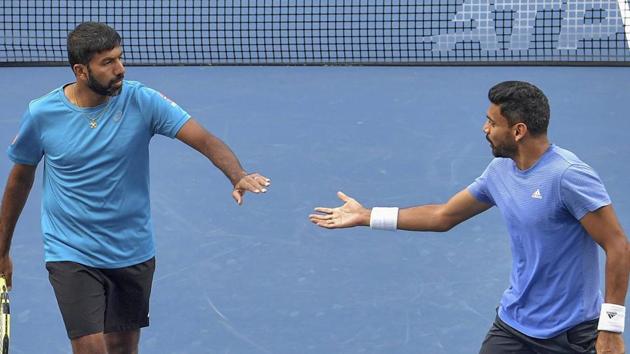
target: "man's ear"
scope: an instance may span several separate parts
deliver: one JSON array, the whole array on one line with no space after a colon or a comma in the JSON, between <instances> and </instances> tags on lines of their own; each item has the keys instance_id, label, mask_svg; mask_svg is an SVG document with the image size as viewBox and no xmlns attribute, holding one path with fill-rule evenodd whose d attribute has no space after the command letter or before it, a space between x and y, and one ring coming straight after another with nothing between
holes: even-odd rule
<instances>
[{"instance_id":1,"label":"man's ear","mask_svg":"<svg viewBox=\"0 0 630 354\"><path fill-rule=\"evenodd\" d=\"M515 140L517 142L524 138L528 131L527 125L521 122L520 123L516 123L512 128Z\"/></svg>"},{"instance_id":2,"label":"man's ear","mask_svg":"<svg viewBox=\"0 0 630 354\"><path fill-rule=\"evenodd\" d=\"M72 68L73 71L77 79L79 79L87 81L88 75L87 66L82 64L74 64Z\"/></svg>"}]
</instances>

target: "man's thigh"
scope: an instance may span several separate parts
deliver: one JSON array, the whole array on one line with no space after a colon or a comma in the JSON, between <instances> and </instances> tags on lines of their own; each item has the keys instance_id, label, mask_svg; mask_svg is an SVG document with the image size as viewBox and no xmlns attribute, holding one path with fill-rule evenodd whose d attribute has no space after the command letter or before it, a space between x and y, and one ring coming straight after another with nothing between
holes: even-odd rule
<instances>
[{"instance_id":1,"label":"man's thigh","mask_svg":"<svg viewBox=\"0 0 630 354\"><path fill-rule=\"evenodd\" d=\"M530 354L595 354L594 346L597 335L597 320L588 321L580 324L554 337L547 339L539 339L528 336L514 329L504 322L497 316L482 345L480 354L500 354L507 353Z\"/></svg>"},{"instance_id":2,"label":"man's thigh","mask_svg":"<svg viewBox=\"0 0 630 354\"><path fill-rule=\"evenodd\" d=\"M128 267L117 269L108 269L102 270L106 280L106 292L107 310L105 314L105 322L104 333L132 331L149 325L149 308L150 298L153 276L155 268L155 260L151 259L145 262Z\"/></svg>"},{"instance_id":3,"label":"man's thigh","mask_svg":"<svg viewBox=\"0 0 630 354\"><path fill-rule=\"evenodd\" d=\"M149 299L154 268L154 258L145 262L125 268L109 269L98 269L71 262L49 262L45 265L49 272L49 278L55 292L69 338L72 339L91 334L133 330L148 326Z\"/></svg>"},{"instance_id":4,"label":"man's thigh","mask_svg":"<svg viewBox=\"0 0 630 354\"><path fill-rule=\"evenodd\" d=\"M528 348L519 338L503 328L495 321L488 332L482 344L479 354L537 354Z\"/></svg>"}]
</instances>

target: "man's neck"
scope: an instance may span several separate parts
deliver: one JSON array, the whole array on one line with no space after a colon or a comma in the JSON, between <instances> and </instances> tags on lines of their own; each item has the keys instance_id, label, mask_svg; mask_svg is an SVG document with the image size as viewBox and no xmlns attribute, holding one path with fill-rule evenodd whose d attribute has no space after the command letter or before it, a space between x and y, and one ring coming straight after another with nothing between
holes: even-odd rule
<instances>
[{"instance_id":1,"label":"man's neck","mask_svg":"<svg viewBox=\"0 0 630 354\"><path fill-rule=\"evenodd\" d=\"M88 87L77 82L68 86L67 91L68 89L67 96L71 102L77 106L82 107L94 107L102 104L110 98L107 96L100 95L96 93Z\"/></svg>"},{"instance_id":2,"label":"man's neck","mask_svg":"<svg viewBox=\"0 0 630 354\"><path fill-rule=\"evenodd\" d=\"M516 155L513 159L516 165L520 170L524 170L528 169L534 165L542 156L549 148L550 144L546 135L539 137L531 137L520 146L519 145L519 150Z\"/></svg>"}]
</instances>

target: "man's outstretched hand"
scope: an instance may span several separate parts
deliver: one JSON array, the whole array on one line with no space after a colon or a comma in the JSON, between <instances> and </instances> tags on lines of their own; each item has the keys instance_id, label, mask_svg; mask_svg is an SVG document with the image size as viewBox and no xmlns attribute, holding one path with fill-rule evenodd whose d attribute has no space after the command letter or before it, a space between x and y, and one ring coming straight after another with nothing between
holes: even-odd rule
<instances>
[{"instance_id":1,"label":"man's outstretched hand","mask_svg":"<svg viewBox=\"0 0 630 354\"><path fill-rule=\"evenodd\" d=\"M267 189L271 184L271 180L268 178L257 173L252 173L244 176L236 183L232 192L232 196L239 206L242 204L244 195L247 191L258 194L259 193L265 193Z\"/></svg>"},{"instance_id":2,"label":"man's outstretched hand","mask_svg":"<svg viewBox=\"0 0 630 354\"><path fill-rule=\"evenodd\" d=\"M319 226L330 229L341 228L345 228L357 226L369 226L371 211L363 207L359 202L340 191L336 195L345 203L337 208L319 207L314 209L316 213L309 215L310 221Z\"/></svg>"}]
</instances>

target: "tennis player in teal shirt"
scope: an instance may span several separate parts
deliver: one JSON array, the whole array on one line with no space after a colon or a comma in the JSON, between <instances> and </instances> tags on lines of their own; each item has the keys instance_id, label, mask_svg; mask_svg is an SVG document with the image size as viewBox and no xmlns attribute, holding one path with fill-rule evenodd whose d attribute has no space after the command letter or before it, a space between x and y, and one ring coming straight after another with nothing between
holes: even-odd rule
<instances>
[{"instance_id":1,"label":"tennis player in teal shirt","mask_svg":"<svg viewBox=\"0 0 630 354\"><path fill-rule=\"evenodd\" d=\"M326 228L365 226L383 230L446 231L466 220L497 205L507 225L513 258L510 285L505 291L499 304L496 318L481 347L480 354L529 354L609 353L624 354L623 338L625 310L624 306L630 270L630 245L617 219L607 192L595 171L571 152L550 143L547 134L550 112L548 100L540 89L527 82L507 81L495 85L489 92L490 103L483 129L495 157L480 177L444 204L418 206L404 209L379 207L368 209L339 191L339 197L346 203L336 208L317 208L310 218L313 223ZM606 253L605 297L600 294L600 274L598 258L598 244Z\"/></svg>"},{"instance_id":2,"label":"tennis player in teal shirt","mask_svg":"<svg viewBox=\"0 0 630 354\"><path fill-rule=\"evenodd\" d=\"M12 266L9 250L14 229L33 182L37 165L42 162L44 166L41 217L46 264L74 353L137 353L141 327L148 326L149 299L155 263L155 253L149 199L149 141L157 134L179 139L204 155L227 176L233 185L232 196L241 205L245 192L262 193L270 184L270 180L259 174L245 172L234 153L220 140L207 131L176 103L160 93L137 82L124 80L121 39L117 31L104 24L86 21L68 35L68 57L77 81L65 85L30 103L15 138L8 149L8 155L15 164L10 173L4 194L0 216L0 273L11 282Z\"/></svg>"}]
</instances>

